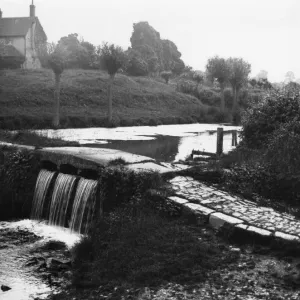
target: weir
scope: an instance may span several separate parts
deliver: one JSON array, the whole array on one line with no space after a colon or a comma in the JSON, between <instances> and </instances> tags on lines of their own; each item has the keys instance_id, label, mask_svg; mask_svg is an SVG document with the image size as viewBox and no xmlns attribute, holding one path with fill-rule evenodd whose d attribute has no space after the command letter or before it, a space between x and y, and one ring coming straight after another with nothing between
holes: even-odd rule
<instances>
[{"instance_id":1,"label":"weir","mask_svg":"<svg viewBox=\"0 0 300 300\"><path fill-rule=\"evenodd\" d=\"M43 215L44 204L49 187L53 178L55 174L55 172L51 172L46 170L41 170L38 176L36 183L33 201L33 204L31 212L31 218L34 219L42 219Z\"/></svg>"},{"instance_id":2,"label":"weir","mask_svg":"<svg viewBox=\"0 0 300 300\"><path fill-rule=\"evenodd\" d=\"M56 180L53 192L49 212L49 224L52 225L65 226L67 210L72 194L73 190L75 186L76 178L75 176L59 173L59 174Z\"/></svg>"},{"instance_id":3,"label":"weir","mask_svg":"<svg viewBox=\"0 0 300 300\"><path fill-rule=\"evenodd\" d=\"M49 224L58 226L69 227L73 231L83 233L87 233L88 227L92 220L95 212L98 182L94 180L91 180L76 176L67 174L59 173L56 178L54 188L52 183L54 180L56 173L42 169L38 176L35 189L32 209L31 214L31 219L48 219Z\"/></svg>"},{"instance_id":4,"label":"weir","mask_svg":"<svg viewBox=\"0 0 300 300\"><path fill-rule=\"evenodd\" d=\"M78 185L72 211L70 225L71 230L79 232L87 233L88 226L92 220L93 214L95 210L96 199L97 181L85 179L81 178Z\"/></svg>"}]
</instances>

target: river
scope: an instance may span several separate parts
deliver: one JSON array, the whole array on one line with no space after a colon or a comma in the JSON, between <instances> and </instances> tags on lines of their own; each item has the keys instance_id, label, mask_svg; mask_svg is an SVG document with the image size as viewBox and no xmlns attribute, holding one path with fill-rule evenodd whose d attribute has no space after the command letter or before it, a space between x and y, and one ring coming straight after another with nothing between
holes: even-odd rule
<instances>
[{"instance_id":1,"label":"river","mask_svg":"<svg viewBox=\"0 0 300 300\"><path fill-rule=\"evenodd\" d=\"M107 148L116 149L131 153L150 157L160 161L171 162L183 160L194 150L198 150L216 153L216 132L218 127L223 127L224 131L224 144L223 142L224 153L232 149L231 143L232 135L231 131L236 130L240 131L241 127L233 126L226 126L219 124L197 124L168 125L152 126L122 127L112 128L95 128L73 129L47 130L42 130L36 131L40 134L52 138L59 138L69 141L76 141L86 146L91 147Z\"/></svg>"}]
</instances>

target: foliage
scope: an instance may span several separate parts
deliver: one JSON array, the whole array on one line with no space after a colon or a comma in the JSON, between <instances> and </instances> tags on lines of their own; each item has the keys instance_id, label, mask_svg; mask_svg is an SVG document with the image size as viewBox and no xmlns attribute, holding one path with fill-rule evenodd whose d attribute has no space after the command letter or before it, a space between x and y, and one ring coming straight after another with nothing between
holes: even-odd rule
<instances>
[{"instance_id":1,"label":"foliage","mask_svg":"<svg viewBox=\"0 0 300 300\"><path fill-rule=\"evenodd\" d=\"M52 53L49 54L48 60L48 64L53 71L56 75L61 75L63 72L65 68L66 64L67 54L66 49L58 45L56 45Z\"/></svg>"},{"instance_id":2,"label":"foliage","mask_svg":"<svg viewBox=\"0 0 300 300\"><path fill-rule=\"evenodd\" d=\"M215 78L218 81L221 86L223 86L228 82L230 71L229 67L225 59L217 56L214 57L209 59L206 66L206 72L208 76L208 77L212 82Z\"/></svg>"},{"instance_id":3,"label":"foliage","mask_svg":"<svg viewBox=\"0 0 300 300\"><path fill-rule=\"evenodd\" d=\"M66 67L69 68L84 68L82 69L94 68L96 63L97 58L96 51L96 47L92 44L86 41L82 40L80 41L77 33L73 33L63 37L59 41L57 45L67 50L66 63Z\"/></svg>"},{"instance_id":4,"label":"foliage","mask_svg":"<svg viewBox=\"0 0 300 300\"><path fill-rule=\"evenodd\" d=\"M228 79L235 93L236 93L248 82L248 78L249 74L251 71L251 66L249 63L245 61L241 58L229 58L227 61L228 66L229 70L229 77Z\"/></svg>"},{"instance_id":5,"label":"foliage","mask_svg":"<svg viewBox=\"0 0 300 300\"><path fill-rule=\"evenodd\" d=\"M13 46L2 44L0 40L0 69L4 69L8 68L15 69L22 67L21 66L25 61L25 56L21 55L12 57L11 56L7 56L4 54L8 51L7 48Z\"/></svg>"},{"instance_id":6,"label":"foliage","mask_svg":"<svg viewBox=\"0 0 300 300\"><path fill-rule=\"evenodd\" d=\"M252 78L249 82L252 87L253 88L257 88L261 89L268 90L273 88L272 84L269 82L267 78L263 78L255 79L257 78Z\"/></svg>"},{"instance_id":7,"label":"foliage","mask_svg":"<svg viewBox=\"0 0 300 300\"><path fill-rule=\"evenodd\" d=\"M160 34L147 22L133 23L133 31L132 35L130 39L131 43L131 48L139 53L144 61L147 62L150 73L154 73L158 71L171 70L176 74L180 74L185 67L184 63L181 59L181 54L178 50L176 45L172 41L168 40L164 40L160 38Z\"/></svg>"},{"instance_id":8,"label":"foliage","mask_svg":"<svg viewBox=\"0 0 300 300\"><path fill-rule=\"evenodd\" d=\"M130 201L130 199L138 199L142 195L148 190L157 187L161 186L163 181L159 174L154 172L148 172L138 173L129 170L125 168L119 164L118 166L108 167L101 171L99 179L99 184L101 191L100 191L102 199L103 199L104 211L109 211L122 203L126 203Z\"/></svg>"},{"instance_id":9,"label":"foliage","mask_svg":"<svg viewBox=\"0 0 300 300\"><path fill-rule=\"evenodd\" d=\"M144 76L148 75L148 66L147 62L142 59L137 51L130 51L129 56L130 57L129 60L128 64L126 68L126 72L130 75L133 76Z\"/></svg>"},{"instance_id":10,"label":"foliage","mask_svg":"<svg viewBox=\"0 0 300 300\"><path fill-rule=\"evenodd\" d=\"M224 264L237 258L235 255L225 255L218 247L199 239L198 228L187 224L184 220L176 218L172 220L161 217L147 204L149 199L145 198L139 205L127 204L105 215L103 219L97 224L88 239L82 241L73 251L74 259L75 274L73 283L77 286L81 286L84 281L89 282L97 286L113 282L117 285L121 283L130 283L136 286L148 284L147 286L159 285L165 281L169 281L181 283L205 281L207 271Z\"/></svg>"},{"instance_id":11,"label":"foliage","mask_svg":"<svg viewBox=\"0 0 300 300\"><path fill-rule=\"evenodd\" d=\"M299 150L300 140L300 120L292 120L285 123L281 124L279 128L274 131L270 137L267 146L265 156L265 160L269 165L273 172L280 174L284 177L291 176L300 176L300 154Z\"/></svg>"},{"instance_id":12,"label":"foliage","mask_svg":"<svg viewBox=\"0 0 300 300\"><path fill-rule=\"evenodd\" d=\"M247 110L242 122L243 126L242 134L243 142L250 147L257 148L263 147L270 135L283 124L293 120L294 121L300 120L300 101L298 93L287 91L271 91L264 95L263 100Z\"/></svg>"},{"instance_id":13,"label":"foliage","mask_svg":"<svg viewBox=\"0 0 300 300\"><path fill-rule=\"evenodd\" d=\"M300 163L299 146L300 142L299 95L295 94L289 98L286 90L279 92L273 92L264 99L264 102L250 110L244 121L242 146L238 148L235 152L239 158L235 163L231 165L231 172L225 174L225 184L231 189L251 198L257 195L272 199L271 205L277 207L281 204L286 205L299 206L300 196Z\"/></svg>"},{"instance_id":14,"label":"foliage","mask_svg":"<svg viewBox=\"0 0 300 300\"><path fill-rule=\"evenodd\" d=\"M127 62L127 56L124 52L122 48L113 44L104 43L101 48L101 52L100 56L101 66L107 71L110 76L114 76L118 71L119 70L125 66Z\"/></svg>"},{"instance_id":15,"label":"foliage","mask_svg":"<svg viewBox=\"0 0 300 300\"><path fill-rule=\"evenodd\" d=\"M0 166L0 218L3 219L22 217L29 217L32 199L35 185L39 170L38 158L32 153L28 151L15 151L11 150L11 151L4 152L4 164Z\"/></svg>"},{"instance_id":16,"label":"foliage","mask_svg":"<svg viewBox=\"0 0 300 300\"><path fill-rule=\"evenodd\" d=\"M197 83L197 87L200 84L204 82L204 73L201 71L194 71L193 76L193 80Z\"/></svg>"},{"instance_id":17,"label":"foliage","mask_svg":"<svg viewBox=\"0 0 300 300\"><path fill-rule=\"evenodd\" d=\"M165 80L166 84L168 84L170 77L171 79L172 73L171 71L162 71L164 72L160 72L162 73L160 74L163 79Z\"/></svg>"}]
</instances>

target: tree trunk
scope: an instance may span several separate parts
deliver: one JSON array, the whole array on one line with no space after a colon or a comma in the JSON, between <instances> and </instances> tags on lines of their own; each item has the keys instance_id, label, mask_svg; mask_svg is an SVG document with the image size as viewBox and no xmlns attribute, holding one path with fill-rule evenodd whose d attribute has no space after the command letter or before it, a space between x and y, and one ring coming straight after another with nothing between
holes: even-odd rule
<instances>
[{"instance_id":1,"label":"tree trunk","mask_svg":"<svg viewBox=\"0 0 300 300\"><path fill-rule=\"evenodd\" d=\"M234 114L237 110L238 106L238 92L237 87L233 87L233 104L232 111Z\"/></svg>"},{"instance_id":2,"label":"tree trunk","mask_svg":"<svg viewBox=\"0 0 300 300\"><path fill-rule=\"evenodd\" d=\"M222 113L226 112L225 111L225 102L224 91L224 87L225 86L221 85L221 93L220 97L221 99L221 103L220 108Z\"/></svg>"},{"instance_id":3,"label":"tree trunk","mask_svg":"<svg viewBox=\"0 0 300 300\"><path fill-rule=\"evenodd\" d=\"M55 74L55 90L54 94L55 98L55 104L54 111L53 126L55 127L59 127L60 125L60 86L61 74Z\"/></svg>"},{"instance_id":4,"label":"tree trunk","mask_svg":"<svg viewBox=\"0 0 300 300\"><path fill-rule=\"evenodd\" d=\"M111 124L112 120L112 88L115 75L110 75L108 86L108 108L107 119L109 124Z\"/></svg>"}]
</instances>

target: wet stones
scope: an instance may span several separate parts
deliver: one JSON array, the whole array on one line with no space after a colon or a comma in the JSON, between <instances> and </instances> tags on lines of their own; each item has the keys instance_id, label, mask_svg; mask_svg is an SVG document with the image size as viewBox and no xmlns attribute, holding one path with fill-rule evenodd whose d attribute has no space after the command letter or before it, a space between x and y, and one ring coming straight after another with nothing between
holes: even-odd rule
<instances>
[{"instance_id":1,"label":"wet stones","mask_svg":"<svg viewBox=\"0 0 300 300\"><path fill-rule=\"evenodd\" d=\"M5 285L1 285L1 290L4 292L11 290L11 288L10 287Z\"/></svg>"}]
</instances>

